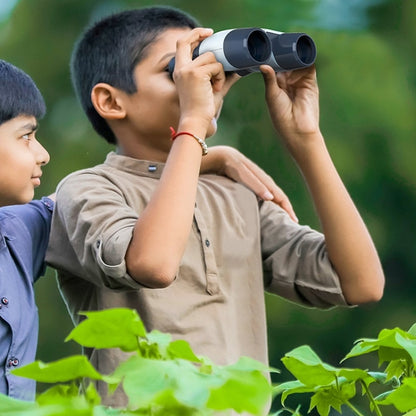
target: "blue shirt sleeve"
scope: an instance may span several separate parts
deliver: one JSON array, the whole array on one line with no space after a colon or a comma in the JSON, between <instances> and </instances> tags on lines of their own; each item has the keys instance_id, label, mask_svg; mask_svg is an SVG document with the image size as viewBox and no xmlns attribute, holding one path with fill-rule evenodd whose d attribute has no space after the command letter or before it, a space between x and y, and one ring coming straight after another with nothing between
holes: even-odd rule
<instances>
[{"instance_id":1,"label":"blue shirt sleeve","mask_svg":"<svg viewBox=\"0 0 416 416\"><path fill-rule=\"evenodd\" d=\"M37 280L45 271L45 267L44 259L48 243L50 230L51 221L54 203L51 199L44 197L40 200L34 200L26 204L3 207L1 210L13 216L16 220L20 221L21 225L30 236L32 256L31 257L33 262L32 267L34 280ZM22 233L17 230L11 230L15 235L16 240L22 237L26 233Z\"/></svg>"}]
</instances>

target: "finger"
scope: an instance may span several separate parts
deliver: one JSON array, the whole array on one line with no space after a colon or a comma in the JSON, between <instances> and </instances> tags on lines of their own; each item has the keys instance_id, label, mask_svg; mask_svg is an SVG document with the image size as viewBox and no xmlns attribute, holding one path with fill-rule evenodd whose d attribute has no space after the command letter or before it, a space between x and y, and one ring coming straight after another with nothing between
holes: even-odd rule
<instances>
[{"instance_id":1,"label":"finger","mask_svg":"<svg viewBox=\"0 0 416 416\"><path fill-rule=\"evenodd\" d=\"M242 163L239 169L239 182L243 183L257 195L260 199L267 200L273 200L274 196L270 191L266 185L260 180L246 164Z\"/></svg>"},{"instance_id":2,"label":"finger","mask_svg":"<svg viewBox=\"0 0 416 416\"><path fill-rule=\"evenodd\" d=\"M267 101L273 101L280 96L282 92L286 90L286 85L285 74L281 78L282 73L275 73L274 69L270 66L266 65L261 65L260 70L263 76L265 87L265 92Z\"/></svg>"},{"instance_id":3,"label":"finger","mask_svg":"<svg viewBox=\"0 0 416 416\"><path fill-rule=\"evenodd\" d=\"M209 28L195 28L185 35L179 39L176 44L176 49L175 64L182 65L191 61L192 61L192 52L200 42L209 36L213 34L213 30Z\"/></svg>"},{"instance_id":4,"label":"finger","mask_svg":"<svg viewBox=\"0 0 416 416\"><path fill-rule=\"evenodd\" d=\"M292 204L291 204L289 199L282 189L275 185L274 189L270 192L272 193L274 197L272 201L278 204L283 209L287 212L290 217L294 222L298 223L299 221L293 208Z\"/></svg>"},{"instance_id":5,"label":"finger","mask_svg":"<svg viewBox=\"0 0 416 416\"><path fill-rule=\"evenodd\" d=\"M246 159L244 163L246 164L247 168L253 175L250 180L252 179L253 189L256 189L256 195L265 200L273 201L284 209L295 222L298 222L298 219L288 197L285 193L275 182L270 176L265 173L262 169L249 159Z\"/></svg>"},{"instance_id":6,"label":"finger","mask_svg":"<svg viewBox=\"0 0 416 416\"><path fill-rule=\"evenodd\" d=\"M245 173L241 172L241 177L246 185L255 192L255 193L260 199L273 202L280 206L282 209L286 211L289 216L294 222L298 223L299 221L295 213L292 205L289 199L282 189L275 184L269 187L256 176L248 167Z\"/></svg>"},{"instance_id":7,"label":"finger","mask_svg":"<svg viewBox=\"0 0 416 416\"><path fill-rule=\"evenodd\" d=\"M276 74L272 67L268 65L260 65L260 67L259 68L263 76L264 81L267 88L272 88L276 83Z\"/></svg>"},{"instance_id":8,"label":"finger","mask_svg":"<svg viewBox=\"0 0 416 416\"><path fill-rule=\"evenodd\" d=\"M204 58L202 54L201 56L195 59L192 64L201 68L201 70L205 72L210 79L213 91L218 92L222 90L224 84L226 79L222 64L216 61L214 56L213 60L208 58L210 57Z\"/></svg>"}]
</instances>

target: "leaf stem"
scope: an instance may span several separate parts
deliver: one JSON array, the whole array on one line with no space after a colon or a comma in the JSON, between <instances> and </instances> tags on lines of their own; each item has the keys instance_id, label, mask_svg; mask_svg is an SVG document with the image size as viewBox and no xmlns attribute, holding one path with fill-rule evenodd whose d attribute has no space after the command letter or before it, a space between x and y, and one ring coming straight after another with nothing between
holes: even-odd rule
<instances>
[{"instance_id":1,"label":"leaf stem","mask_svg":"<svg viewBox=\"0 0 416 416\"><path fill-rule=\"evenodd\" d=\"M374 408L374 410L377 415L378 416L382 416L380 409L375 401L375 400L370 390L369 389L367 384L362 380L361 379L361 383L364 387L366 394L368 397L370 402Z\"/></svg>"}]
</instances>

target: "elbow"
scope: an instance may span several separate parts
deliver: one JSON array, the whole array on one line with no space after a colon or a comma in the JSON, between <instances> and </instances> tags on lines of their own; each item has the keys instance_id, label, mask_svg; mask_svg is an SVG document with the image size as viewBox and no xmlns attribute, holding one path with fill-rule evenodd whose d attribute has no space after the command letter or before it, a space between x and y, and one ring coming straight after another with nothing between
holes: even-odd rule
<instances>
[{"instance_id":1,"label":"elbow","mask_svg":"<svg viewBox=\"0 0 416 416\"><path fill-rule=\"evenodd\" d=\"M381 300L383 296L384 292L385 279L383 272L378 272L380 273L375 274L372 279L368 279L368 276L364 276L358 281L365 282L367 284L360 285L350 292L349 296L346 292L345 297L348 303L357 305L377 302Z\"/></svg>"},{"instance_id":2,"label":"elbow","mask_svg":"<svg viewBox=\"0 0 416 416\"><path fill-rule=\"evenodd\" d=\"M384 289L383 287L375 287L377 288L372 288L366 291L363 291L355 303L358 305L361 304L374 303L378 302L382 299L383 295Z\"/></svg>"},{"instance_id":3,"label":"elbow","mask_svg":"<svg viewBox=\"0 0 416 416\"><path fill-rule=\"evenodd\" d=\"M161 262L156 263L137 260L133 262L127 262L127 269L129 276L142 285L154 289L161 289L166 288L172 284L176 278L177 268L172 265Z\"/></svg>"},{"instance_id":4,"label":"elbow","mask_svg":"<svg viewBox=\"0 0 416 416\"><path fill-rule=\"evenodd\" d=\"M373 302L377 302L381 300L383 296L384 292L384 275L382 279L382 280L378 286L377 286L373 292L373 296L371 300L369 301Z\"/></svg>"}]
</instances>

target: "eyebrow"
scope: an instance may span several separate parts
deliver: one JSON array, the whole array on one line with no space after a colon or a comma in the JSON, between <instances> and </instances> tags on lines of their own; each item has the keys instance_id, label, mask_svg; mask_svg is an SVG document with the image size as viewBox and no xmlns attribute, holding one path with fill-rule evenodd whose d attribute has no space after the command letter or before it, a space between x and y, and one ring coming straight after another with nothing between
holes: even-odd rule
<instances>
[{"instance_id":1,"label":"eyebrow","mask_svg":"<svg viewBox=\"0 0 416 416\"><path fill-rule=\"evenodd\" d=\"M23 125L18 128L18 131L26 131L28 130L32 132L38 131L37 130L39 126L38 123L31 123L31 122Z\"/></svg>"}]
</instances>

